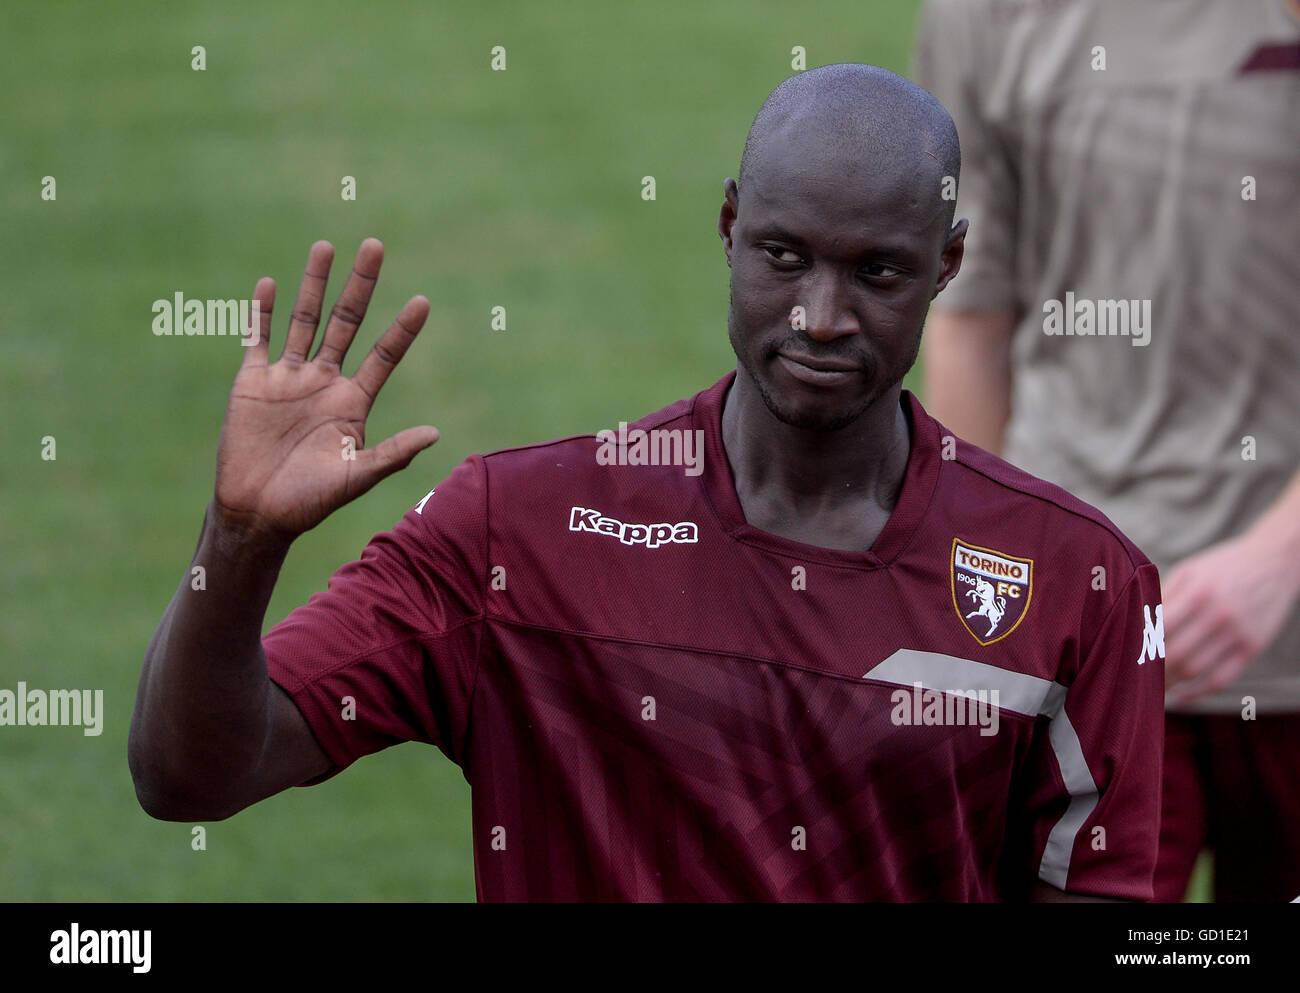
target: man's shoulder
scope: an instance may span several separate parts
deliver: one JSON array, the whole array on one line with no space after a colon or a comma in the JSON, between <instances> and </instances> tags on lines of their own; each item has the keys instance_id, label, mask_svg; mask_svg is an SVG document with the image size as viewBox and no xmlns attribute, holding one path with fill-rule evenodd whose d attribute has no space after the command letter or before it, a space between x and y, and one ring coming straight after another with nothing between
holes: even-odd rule
<instances>
[{"instance_id":1,"label":"man's shoulder","mask_svg":"<svg viewBox=\"0 0 1300 993\"><path fill-rule=\"evenodd\" d=\"M626 445L635 432L687 430L697 403L724 385L729 376L693 395L679 399L655 411L630 420L624 419L588 433L577 434L496 450L477 456L491 475L529 473L539 469L562 468L594 471L606 465L599 460L600 450L609 446Z\"/></svg>"},{"instance_id":2,"label":"man's shoulder","mask_svg":"<svg viewBox=\"0 0 1300 993\"><path fill-rule=\"evenodd\" d=\"M1086 554L1098 549L1126 561L1133 571L1150 563L1148 557L1102 511L1048 480L1042 479L957 436L930 417L939 435L940 460L950 468L942 498L963 516L996 516L1004 531L1039 535L1046 542Z\"/></svg>"}]
</instances>

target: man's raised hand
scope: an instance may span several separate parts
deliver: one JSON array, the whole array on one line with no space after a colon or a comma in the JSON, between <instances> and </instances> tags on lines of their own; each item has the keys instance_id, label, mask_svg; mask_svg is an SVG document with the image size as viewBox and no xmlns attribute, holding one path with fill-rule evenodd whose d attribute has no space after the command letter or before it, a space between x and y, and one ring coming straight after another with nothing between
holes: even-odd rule
<instances>
[{"instance_id":1,"label":"man's raised hand","mask_svg":"<svg viewBox=\"0 0 1300 993\"><path fill-rule=\"evenodd\" d=\"M364 448L365 420L381 387L416 337L430 310L427 299L418 295L407 302L392 325L379 337L352 379L342 375L341 365L364 317L382 264L384 246L372 237L362 242L352 271L329 316L321 343L309 361L308 352L317 334L334 247L322 240L312 246L280 360L269 363L270 328L275 295L275 280L262 278L255 289L261 321L257 343L243 349L244 359L233 385L219 444L213 510L220 525L290 541L392 473L408 465L417 453L438 441L438 431L430 425L406 429L371 449Z\"/></svg>"}]
</instances>

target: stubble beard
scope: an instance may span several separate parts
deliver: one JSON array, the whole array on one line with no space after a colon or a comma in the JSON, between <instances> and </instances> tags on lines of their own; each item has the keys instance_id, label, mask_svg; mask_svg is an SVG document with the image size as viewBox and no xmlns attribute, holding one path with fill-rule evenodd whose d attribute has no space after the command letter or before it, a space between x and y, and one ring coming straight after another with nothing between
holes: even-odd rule
<instances>
[{"instance_id":1,"label":"stubble beard","mask_svg":"<svg viewBox=\"0 0 1300 993\"><path fill-rule=\"evenodd\" d=\"M863 414L892 384L880 385L877 381L878 370L871 356L867 356L862 375L877 385L849 409L836 411L817 409L794 410L784 404L760 372L773 365L781 348L795 340L778 342L765 349L756 363L751 362L746 350L740 346L735 330L735 314L733 305L729 315L729 340L740 364L754 384L766 408L780 422L796 429L818 433L830 433L843 429L858 420ZM912 351L911 367L919 353L920 333L918 333Z\"/></svg>"}]
</instances>

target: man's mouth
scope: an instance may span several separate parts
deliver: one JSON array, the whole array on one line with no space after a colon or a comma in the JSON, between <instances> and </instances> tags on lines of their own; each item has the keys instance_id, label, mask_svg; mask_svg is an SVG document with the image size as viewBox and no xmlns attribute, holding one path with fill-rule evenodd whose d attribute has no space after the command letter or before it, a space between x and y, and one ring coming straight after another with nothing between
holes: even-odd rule
<instances>
[{"instance_id":1,"label":"man's mouth","mask_svg":"<svg viewBox=\"0 0 1300 993\"><path fill-rule=\"evenodd\" d=\"M825 386L832 386L845 383L861 371L858 366L844 360L816 358L780 352L777 357L781 365L792 377L810 385Z\"/></svg>"}]
</instances>

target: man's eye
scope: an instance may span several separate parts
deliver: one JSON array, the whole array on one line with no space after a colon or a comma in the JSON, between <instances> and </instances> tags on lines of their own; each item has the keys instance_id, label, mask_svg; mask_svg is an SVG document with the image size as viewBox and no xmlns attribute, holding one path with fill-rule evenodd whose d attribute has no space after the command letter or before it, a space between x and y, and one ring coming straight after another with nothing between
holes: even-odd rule
<instances>
[{"instance_id":1,"label":"man's eye","mask_svg":"<svg viewBox=\"0 0 1300 993\"><path fill-rule=\"evenodd\" d=\"M899 274L899 270L891 266L881 263L873 263L864 267L864 271L868 276L875 277L889 277Z\"/></svg>"},{"instance_id":2,"label":"man's eye","mask_svg":"<svg viewBox=\"0 0 1300 993\"><path fill-rule=\"evenodd\" d=\"M764 249L774 260L785 263L796 263L801 261L800 256L795 252L789 249L775 246L764 246Z\"/></svg>"}]
</instances>

